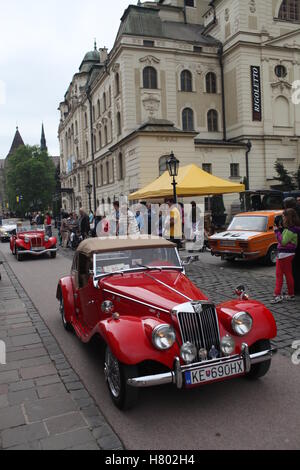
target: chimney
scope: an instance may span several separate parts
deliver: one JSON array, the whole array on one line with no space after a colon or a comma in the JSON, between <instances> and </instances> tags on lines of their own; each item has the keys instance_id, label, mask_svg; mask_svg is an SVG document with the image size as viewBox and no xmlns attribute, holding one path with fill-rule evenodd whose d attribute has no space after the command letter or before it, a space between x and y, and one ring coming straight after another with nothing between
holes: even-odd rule
<instances>
[{"instance_id":1,"label":"chimney","mask_svg":"<svg viewBox=\"0 0 300 470\"><path fill-rule=\"evenodd\" d=\"M105 46L104 48L100 48L99 50L100 56L100 62L101 64L105 63L108 57L108 50Z\"/></svg>"}]
</instances>

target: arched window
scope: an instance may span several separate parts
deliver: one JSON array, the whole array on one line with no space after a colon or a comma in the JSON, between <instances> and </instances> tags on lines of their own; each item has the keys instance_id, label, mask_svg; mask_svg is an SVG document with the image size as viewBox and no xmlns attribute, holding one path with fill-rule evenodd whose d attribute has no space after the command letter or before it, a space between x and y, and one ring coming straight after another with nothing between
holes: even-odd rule
<instances>
[{"instance_id":1,"label":"arched window","mask_svg":"<svg viewBox=\"0 0 300 470\"><path fill-rule=\"evenodd\" d=\"M78 123L76 119L75 124L75 132L77 136L78 134Z\"/></svg>"},{"instance_id":2,"label":"arched window","mask_svg":"<svg viewBox=\"0 0 300 470\"><path fill-rule=\"evenodd\" d=\"M121 135L122 131L121 126L121 115L119 111L117 114L117 128L118 136Z\"/></svg>"},{"instance_id":3,"label":"arched window","mask_svg":"<svg viewBox=\"0 0 300 470\"><path fill-rule=\"evenodd\" d=\"M78 192L81 192L81 178L79 173L78 176Z\"/></svg>"},{"instance_id":4,"label":"arched window","mask_svg":"<svg viewBox=\"0 0 300 470\"><path fill-rule=\"evenodd\" d=\"M192 75L190 71L188 70L184 70L181 74L181 91L186 92L192 92Z\"/></svg>"},{"instance_id":5,"label":"arched window","mask_svg":"<svg viewBox=\"0 0 300 470\"><path fill-rule=\"evenodd\" d=\"M107 108L106 98L106 95L107 94L103 93L103 108L105 112Z\"/></svg>"},{"instance_id":6,"label":"arched window","mask_svg":"<svg viewBox=\"0 0 300 470\"><path fill-rule=\"evenodd\" d=\"M89 154L89 146L87 140L86 142L86 158L88 158Z\"/></svg>"},{"instance_id":7,"label":"arched window","mask_svg":"<svg viewBox=\"0 0 300 470\"><path fill-rule=\"evenodd\" d=\"M76 153L77 161L79 160L79 149L77 145L76 149Z\"/></svg>"},{"instance_id":8,"label":"arched window","mask_svg":"<svg viewBox=\"0 0 300 470\"><path fill-rule=\"evenodd\" d=\"M207 93L216 94L217 92L217 81L216 74L212 72L209 72L206 76L206 91Z\"/></svg>"},{"instance_id":9,"label":"arched window","mask_svg":"<svg viewBox=\"0 0 300 470\"><path fill-rule=\"evenodd\" d=\"M106 165L106 176L107 184L109 184L110 180L110 174L109 163L107 160Z\"/></svg>"},{"instance_id":10,"label":"arched window","mask_svg":"<svg viewBox=\"0 0 300 470\"><path fill-rule=\"evenodd\" d=\"M185 108L182 113L182 126L184 131L193 131L194 129L194 114L193 110L189 108Z\"/></svg>"},{"instance_id":11,"label":"arched window","mask_svg":"<svg viewBox=\"0 0 300 470\"><path fill-rule=\"evenodd\" d=\"M96 135L93 136L94 152L96 150L97 146Z\"/></svg>"},{"instance_id":12,"label":"arched window","mask_svg":"<svg viewBox=\"0 0 300 470\"><path fill-rule=\"evenodd\" d=\"M156 89L158 88L157 81L157 72L155 68L148 66L150 67L145 67L143 71L143 87L147 89Z\"/></svg>"},{"instance_id":13,"label":"arched window","mask_svg":"<svg viewBox=\"0 0 300 470\"><path fill-rule=\"evenodd\" d=\"M107 126L105 126L104 129L104 133L105 145L109 144L108 143L108 135Z\"/></svg>"},{"instance_id":14,"label":"arched window","mask_svg":"<svg viewBox=\"0 0 300 470\"><path fill-rule=\"evenodd\" d=\"M218 132L218 114L216 110L210 110L207 115L208 129L209 132Z\"/></svg>"},{"instance_id":15,"label":"arched window","mask_svg":"<svg viewBox=\"0 0 300 470\"><path fill-rule=\"evenodd\" d=\"M100 168L100 185L103 186L103 166L101 163Z\"/></svg>"},{"instance_id":16,"label":"arched window","mask_svg":"<svg viewBox=\"0 0 300 470\"><path fill-rule=\"evenodd\" d=\"M170 157L169 155L164 155L166 156L162 156L159 161L159 176L162 176L167 170L167 162Z\"/></svg>"},{"instance_id":17,"label":"arched window","mask_svg":"<svg viewBox=\"0 0 300 470\"><path fill-rule=\"evenodd\" d=\"M102 136L101 131L100 129L98 134L99 142L99 149L103 148L102 147Z\"/></svg>"},{"instance_id":18,"label":"arched window","mask_svg":"<svg viewBox=\"0 0 300 470\"><path fill-rule=\"evenodd\" d=\"M115 77L115 81L116 95L117 97L120 93L120 78L119 73L116 73Z\"/></svg>"},{"instance_id":19,"label":"arched window","mask_svg":"<svg viewBox=\"0 0 300 470\"><path fill-rule=\"evenodd\" d=\"M122 153L119 153L118 158L119 174L119 180L123 180L124 178L123 161L123 157Z\"/></svg>"},{"instance_id":20,"label":"arched window","mask_svg":"<svg viewBox=\"0 0 300 470\"><path fill-rule=\"evenodd\" d=\"M98 119L100 117L101 111L100 105L100 101L98 98L97 105L97 113Z\"/></svg>"},{"instance_id":21,"label":"arched window","mask_svg":"<svg viewBox=\"0 0 300 470\"><path fill-rule=\"evenodd\" d=\"M299 0L284 0L282 3L280 8L278 17L283 20L290 21L300 21L300 4Z\"/></svg>"}]
</instances>

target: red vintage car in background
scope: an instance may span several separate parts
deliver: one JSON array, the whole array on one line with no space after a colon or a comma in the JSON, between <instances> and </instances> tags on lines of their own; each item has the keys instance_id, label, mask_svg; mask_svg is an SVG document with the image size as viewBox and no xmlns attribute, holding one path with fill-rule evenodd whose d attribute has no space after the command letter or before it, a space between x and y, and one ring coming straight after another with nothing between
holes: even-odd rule
<instances>
[{"instance_id":1,"label":"red vintage car in background","mask_svg":"<svg viewBox=\"0 0 300 470\"><path fill-rule=\"evenodd\" d=\"M10 243L10 247L11 251L16 257L18 261L22 261L22 260L25 255L36 256L41 256L45 254L50 254L51 258L56 258L57 250L57 241L56 237L50 237L46 235L44 226L27 226L20 224L17 225L16 233L11 236Z\"/></svg>"},{"instance_id":2,"label":"red vintage car in background","mask_svg":"<svg viewBox=\"0 0 300 470\"><path fill-rule=\"evenodd\" d=\"M206 384L242 376L255 379L264 376L270 368L273 350L269 341L277 335L276 324L271 312L262 304L247 297L242 286L238 290L238 298L216 306L187 278L175 245L163 239L147 239L142 237L138 239L93 239L82 242L75 254L71 274L59 281L57 293L63 325L68 330L74 330L83 343L87 343L95 336L101 337L105 345L105 374L111 398L117 407L123 410L134 406L140 388L174 383L179 389L196 387Z\"/></svg>"}]
</instances>

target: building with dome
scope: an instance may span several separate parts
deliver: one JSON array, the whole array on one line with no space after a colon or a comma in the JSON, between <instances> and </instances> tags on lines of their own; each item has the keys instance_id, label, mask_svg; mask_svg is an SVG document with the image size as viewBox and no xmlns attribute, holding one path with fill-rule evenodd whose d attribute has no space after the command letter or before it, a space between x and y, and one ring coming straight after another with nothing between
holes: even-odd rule
<instances>
[{"instance_id":1,"label":"building with dome","mask_svg":"<svg viewBox=\"0 0 300 470\"><path fill-rule=\"evenodd\" d=\"M160 0L130 5L125 11L112 50L95 48L86 54L59 107L61 115L59 131L63 204L66 210L88 209L89 200L86 188L89 182L92 186L92 208L136 191L152 181L165 171L168 155L173 151L182 165L193 163L218 176L238 182L246 178L251 189L269 188L276 184L274 164L279 161L291 172L299 168L299 145L300 107L293 104L291 98L293 81L300 79L300 42L299 35L300 9L298 0L213 0ZM230 196L226 198L227 209L237 196Z\"/></svg>"}]
</instances>

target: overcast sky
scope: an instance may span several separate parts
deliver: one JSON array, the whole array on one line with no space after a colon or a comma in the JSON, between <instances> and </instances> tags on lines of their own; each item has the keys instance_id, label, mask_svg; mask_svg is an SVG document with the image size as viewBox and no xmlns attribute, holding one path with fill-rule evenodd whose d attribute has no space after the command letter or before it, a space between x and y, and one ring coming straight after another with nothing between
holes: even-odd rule
<instances>
[{"instance_id":1,"label":"overcast sky","mask_svg":"<svg viewBox=\"0 0 300 470\"><path fill-rule=\"evenodd\" d=\"M0 158L5 158L8 153L17 125L25 143L31 145L40 144L42 120L44 124L48 148L50 155L59 155L57 132L59 121L58 105L62 101L73 76L77 71L86 52L93 49L94 39L96 37L98 47L106 46L111 50L120 24L120 19L129 4L137 4L136 0L59 0L0 0Z\"/></svg>"}]
</instances>

